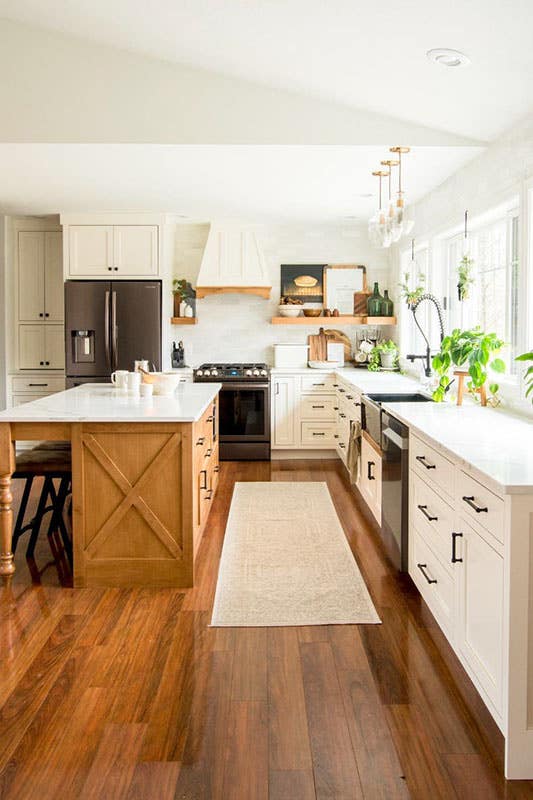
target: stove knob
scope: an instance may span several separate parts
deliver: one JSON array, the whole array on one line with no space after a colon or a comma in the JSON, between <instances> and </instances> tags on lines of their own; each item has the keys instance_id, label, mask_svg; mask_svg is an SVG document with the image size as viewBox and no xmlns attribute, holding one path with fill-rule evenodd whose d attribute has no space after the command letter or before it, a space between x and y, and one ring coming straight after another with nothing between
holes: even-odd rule
<instances>
[{"instance_id":1,"label":"stove knob","mask_svg":"<svg viewBox=\"0 0 533 800\"><path fill-rule=\"evenodd\" d=\"M203 373L203 374L205 377L209 377L211 373L210 370L205 370Z\"/></svg>"},{"instance_id":2,"label":"stove knob","mask_svg":"<svg viewBox=\"0 0 533 800\"><path fill-rule=\"evenodd\" d=\"M200 369L199 368L196 372L196 374L199 378L200 377L204 374L202 370Z\"/></svg>"},{"instance_id":3,"label":"stove knob","mask_svg":"<svg viewBox=\"0 0 533 800\"><path fill-rule=\"evenodd\" d=\"M251 369L247 369L245 372L245 375L248 376L252 376L253 373Z\"/></svg>"},{"instance_id":4,"label":"stove knob","mask_svg":"<svg viewBox=\"0 0 533 800\"><path fill-rule=\"evenodd\" d=\"M267 376L268 374L268 373L266 369L262 369L260 372L261 375L263 376Z\"/></svg>"},{"instance_id":5,"label":"stove knob","mask_svg":"<svg viewBox=\"0 0 533 800\"><path fill-rule=\"evenodd\" d=\"M218 374L218 370L214 369L212 370L211 371L211 376L217 376Z\"/></svg>"},{"instance_id":6,"label":"stove knob","mask_svg":"<svg viewBox=\"0 0 533 800\"><path fill-rule=\"evenodd\" d=\"M258 369L254 369L252 373L254 377L255 376L259 376L260 375L260 371Z\"/></svg>"}]
</instances>

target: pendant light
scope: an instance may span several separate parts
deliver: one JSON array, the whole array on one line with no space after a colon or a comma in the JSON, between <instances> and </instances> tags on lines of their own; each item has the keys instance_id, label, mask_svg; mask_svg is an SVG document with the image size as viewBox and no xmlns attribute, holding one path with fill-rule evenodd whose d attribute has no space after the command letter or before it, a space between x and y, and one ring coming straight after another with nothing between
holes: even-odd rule
<instances>
[{"instance_id":1,"label":"pendant light","mask_svg":"<svg viewBox=\"0 0 533 800\"><path fill-rule=\"evenodd\" d=\"M394 160L389 159L381 161L381 164L388 167L389 172L388 179L388 205L386 223L387 221L388 231L391 238L391 242L397 242L401 235L401 231L398 233L398 227L396 223L396 206L392 196L392 190L391 186L392 176L392 169L400 164L400 160Z\"/></svg>"},{"instance_id":2,"label":"pendant light","mask_svg":"<svg viewBox=\"0 0 533 800\"><path fill-rule=\"evenodd\" d=\"M414 221L407 218L405 210L405 204L404 193L402 187L402 155L410 153L410 147L398 146L390 147L390 153L395 153L398 157L398 191L395 211L394 234L394 241L398 241L401 236L408 235L414 227Z\"/></svg>"},{"instance_id":3,"label":"pendant light","mask_svg":"<svg viewBox=\"0 0 533 800\"><path fill-rule=\"evenodd\" d=\"M379 206L377 211L371 218L369 222L368 230L370 241L374 246L386 248L390 246L392 238L388 229L386 214L382 205L382 177L388 177L390 173L382 170L372 172L372 175L379 178Z\"/></svg>"}]
</instances>

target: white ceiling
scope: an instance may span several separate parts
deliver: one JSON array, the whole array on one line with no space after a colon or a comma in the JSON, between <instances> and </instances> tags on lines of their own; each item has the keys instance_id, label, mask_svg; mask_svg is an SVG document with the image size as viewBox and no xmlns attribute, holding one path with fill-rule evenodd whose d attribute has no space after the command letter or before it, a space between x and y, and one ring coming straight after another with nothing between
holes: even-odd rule
<instances>
[{"instance_id":1,"label":"white ceiling","mask_svg":"<svg viewBox=\"0 0 533 800\"><path fill-rule=\"evenodd\" d=\"M533 106L533 49L530 44L533 15L532 0L402 0L382 0L372 3L361 0L150 0L90 0L0 0L0 15L125 48L162 59L190 64L278 87L292 89L482 140L492 140ZM427 49L448 46L466 52L472 60L471 67L454 70L429 63L425 57Z\"/></svg>"},{"instance_id":2,"label":"white ceiling","mask_svg":"<svg viewBox=\"0 0 533 800\"><path fill-rule=\"evenodd\" d=\"M344 218L355 216L364 225L376 206L377 179L369 174L388 153L384 147L305 146L203 146L112 144L96 145L60 144L0 144L0 172L1 176L0 212L11 214L49 214L80 211L159 211L181 213L192 219L204 221L216 218L237 217L254 221L358 224ZM416 147L404 160L404 184L408 202L415 202L474 156L479 149L464 147ZM360 197L370 192L372 197Z\"/></svg>"}]
</instances>

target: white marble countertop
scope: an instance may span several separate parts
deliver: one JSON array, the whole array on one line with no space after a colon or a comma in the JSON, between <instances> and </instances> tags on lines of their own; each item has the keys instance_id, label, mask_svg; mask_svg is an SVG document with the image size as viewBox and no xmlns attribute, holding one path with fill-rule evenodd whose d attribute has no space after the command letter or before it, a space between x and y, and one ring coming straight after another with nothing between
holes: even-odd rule
<instances>
[{"instance_id":1,"label":"white marble countertop","mask_svg":"<svg viewBox=\"0 0 533 800\"><path fill-rule=\"evenodd\" d=\"M0 412L0 422L145 422L193 422L198 420L221 389L221 383L211 383L203 384L185 383L179 385L173 395L141 398L113 388L108 384L86 384L64 391Z\"/></svg>"}]
</instances>

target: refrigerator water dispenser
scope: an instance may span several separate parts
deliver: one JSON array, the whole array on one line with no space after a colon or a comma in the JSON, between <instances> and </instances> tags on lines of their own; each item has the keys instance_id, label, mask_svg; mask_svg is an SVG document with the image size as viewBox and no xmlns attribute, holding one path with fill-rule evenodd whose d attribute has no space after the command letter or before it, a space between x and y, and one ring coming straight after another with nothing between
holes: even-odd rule
<instances>
[{"instance_id":1,"label":"refrigerator water dispenser","mask_svg":"<svg viewBox=\"0 0 533 800\"><path fill-rule=\"evenodd\" d=\"M95 363L95 346L94 348L95 331L85 330L72 331L73 347L73 363Z\"/></svg>"}]
</instances>

